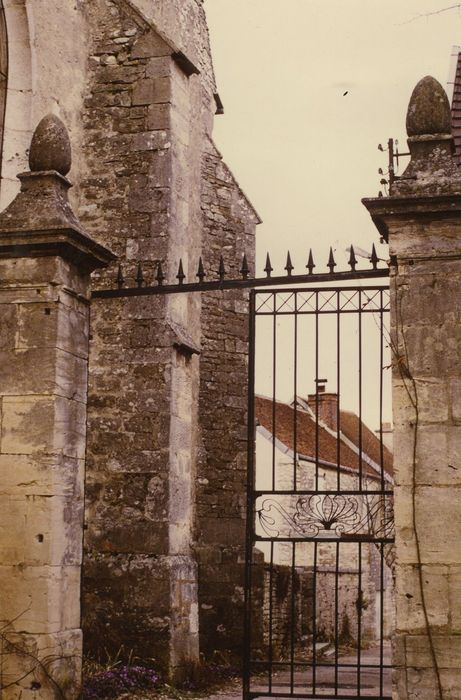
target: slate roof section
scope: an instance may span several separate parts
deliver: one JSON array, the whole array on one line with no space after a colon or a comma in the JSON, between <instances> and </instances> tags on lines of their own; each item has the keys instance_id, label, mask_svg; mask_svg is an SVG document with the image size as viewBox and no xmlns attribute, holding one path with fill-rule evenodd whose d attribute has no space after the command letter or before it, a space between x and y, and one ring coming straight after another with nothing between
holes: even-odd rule
<instances>
[{"instance_id":1,"label":"slate roof section","mask_svg":"<svg viewBox=\"0 0 461 700\"><path fill-rule=\"evenodd\" d=\"M338 442L336 437L319 423L318 428L318 439L316 422L311 412L298 407L296 411L296 450L299 455L310 458L315 461L318 441L318 457L320 462L331 464L335 469L338 462ZM255 412L258 423L291 451L295 452L295 411L291 405L281 402L275 402L275 429L273 418L273 403L271 399L260 396L255 396ZM379 466L381 462L381 450L380 441L372 431L362 422L362 454L366 455ZM360 421L356 415L349 412L341 411L340 416L341 430L345 437L358 447L359 441L359 429ZM342 467L358 472L360 463L359 455L341 439L339 443L339 462ZM385 472L391 477L393 460L391 452L383 445L383 459ZM376 478L380 478L380 474L362 457L362 474Z\"/></svg>"}]
</instances>

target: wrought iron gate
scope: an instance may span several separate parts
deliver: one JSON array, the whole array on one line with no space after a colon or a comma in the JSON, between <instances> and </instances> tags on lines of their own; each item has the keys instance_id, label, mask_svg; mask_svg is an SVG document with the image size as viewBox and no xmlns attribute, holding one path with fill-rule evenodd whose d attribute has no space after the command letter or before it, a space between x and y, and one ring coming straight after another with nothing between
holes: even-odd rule
<instances>
[{"instance_id":1,"label":"wrought iron gate","mask_svg":"<svg viewBox=\"0 0 461 700\"><path fill-rule=\"evenodd\" d=\"M391 698L391 673L389 633L392 628L392 560L393 553L392 454L384 443L388 428L383 421L390 412L390 351L388 335L389 287L378 286L311 288L307 285L250 291L249 439L248 460L244 698L268 697L305 698Z\"/></svg>"},{"instance_id":2,"label":"wrought iron gate","mask_svg":"<svg viewBox=\"0 0 461 700\"><path fill-rule=\"evenodd\" d=\"M167 283L160 262L153 282L148 282L139 263L134 286L127 286L120 266L115 282L117 287L93 290L93 298L122 298L233 289L250 289L249 409L244 661L244 700L259 697L314 698L353 698L390 700L391 667L388 634L392 627L392 560L393 556L392 455L384 444L384 416L390 412L390 380L391 353L387 327L389 304L389 286L346 286L350 284L368 285L371 278L388 277L389 268L379 268L375 247L370 257L372 269L358 271L352 246L348 271L334 272L336 265L331 249L327 272L312 273L315 266L310 252L307 274L294 275L289 254L284 276L272 276L272 266L267 256L264 277L252 277L244 255L239 278L227 278L222 257L216 279L206 280L201 258L195 281L186 281L181 260L175 284ZM313 285L340 284L337 288Z\"/></svg>"}]
</instances>

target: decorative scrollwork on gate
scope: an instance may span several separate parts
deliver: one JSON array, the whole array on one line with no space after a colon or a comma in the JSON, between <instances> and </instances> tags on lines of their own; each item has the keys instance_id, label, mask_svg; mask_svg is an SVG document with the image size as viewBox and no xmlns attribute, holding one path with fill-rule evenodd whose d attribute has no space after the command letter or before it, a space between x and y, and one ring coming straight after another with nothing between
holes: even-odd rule
<instances>
[{"instance_id":1,"label":"decorative scrollwork on gate","mask_svg":"<svg viewBox=\"0 0 461 700\"><path fill-rule=\"evenodd\" d=\"M265 536L272 538L282 538L301 537L312 538L326 536L335 537L368 535L371 539L392 538L394 533L394 522L392 497L384 494L368 494L344 495L338 494L316 494L298 497L293 504L293 497L282 497L278 500L273 497L265 497L256 512L258 522ZM288 498L292 503L286 505Z\"/></svg>"},{"instance_id":2,"label":"decorative scrollwork on gate","mask_svg":"<svg viewBox=\"0 0 461 700\"><path fill-rule=\"evenodd\" d=\"M359 504L355 498L338 495L333 496L327 495L323 496L315 495L308 498L300 498L297 502L296 507L296 511L293 517L294 522L299 526L303 533L315 536L322 530L332 531L338 536L349 528L355 525L360 521Z\"/></svg>"}]
</instances>

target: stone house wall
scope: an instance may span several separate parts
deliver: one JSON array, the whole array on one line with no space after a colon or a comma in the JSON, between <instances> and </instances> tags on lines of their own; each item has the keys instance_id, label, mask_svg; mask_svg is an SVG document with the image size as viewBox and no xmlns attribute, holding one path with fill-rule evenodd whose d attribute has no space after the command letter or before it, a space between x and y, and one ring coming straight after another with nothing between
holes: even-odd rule
<instances>
[{"instance_id":1,"label":"stone house wall","mask_svg":"<svg viewBox=\"0 0 461 700\"><path fill-rule=\"evenodd\" d=\"M276 565L271 568L268 564L264 564L264 592L262 609L263 617L263 644L266 649L271 645L273 661L287 660L291 652L291 641L293 636L295 659L299 661L308 659L310 648L309 642L313 631L313 572L299 567L293 572L290 566ZM272 592L272 611L271 608L271 590ZM292 600L292 588L294 591Z\"/></svg>"},{"instance_id":2,"label":"stone house wall","mask_svg":"<svg viewBox=\"0 0 461 700\"><path fill-rule=\"evenodd\" d=\"M338 625L339 634L343 630L351 643L356 643L358 630L357 600L362 599L361 633L363 639L372 640L380 637L380 590L381 584L380 555L375 544L361 544L361 593L359 597L359 544L341 542L338 571L339 607L340 619ZM322 641L334 640L336 632L336 609L335 600L336 578L336 544L319 541L315 555L313 543L297 543L296 548L296 568L311 571L316 563L318 577L316 585L317 612L316 617L317 633ZM256 447L257 489L270 489L270 476L267 472L267 465L272 463L272 443L270 434L260 426L257 430ZM277 445L275 451L276 488L291 491L293 483L293 457L284 451L283 445ZM298 489L314 489L315 477L315 463L303 460L296 463ZM274 545L273 560L274 567L291 567L294 546L289 542L281 542ZM319 467L319 490L337 491L337 468ZM394 603L392 573L385 561L383 574L384 582L383 604L386 610L392 610ZM347 491L358 491L358 477L349 471L341 470L341 489ZM258 547L264 554L266 562L270 562L270 544L259 541ZM387 615L384 635L389 636L393 629L393 615ZM375 482L370 477L365 488L372 490ZM285 505L290 508L291 502L287 497ZM289 623L289 616L284 623Z\"/></svg>"},{"instance_id":3,"label":"stone house wall","mask_svg":"<svg viewBox=\"0 0 461 700\"><path fill-rule=\"evenodd\" d=\"M287 659L287 652L291 647L291 635L294 630L294 641L295 659L305 660L311 657L314 629L316 642L335 643L338 633L338 644L355 646L358 640L357 609L358 571L343 569L337 573L331 568L319 566L314 576L313 567L296 567L294 574L290 566L278 564L272 566L272 575L270 565L266 563L265 567L263 620L264 632L264 643L267 648L271 642L275 660ZM371 592L369 584L363 594L362 624L362 640L368 642L373 639L374 607L369 605ZM335 605L335 587L337 583L338 589L338 612ZM270 609L271 586L272 588L272 617ZM294 600L292 600L292 588L294 584ZM292 605L294 610L294 625L292 618ZM315 605L314 602L314 584L315 586Z\"/></svg>"},{"instance_id":4,"label":"stone house wall","mask_svg":"<svg viewBox=\"0 0 461 700\"><path fill-rule=\"evenodd\" d=\"M307 641L314 630L313 604L315 580L315 633L318 641L334 643L337 635L341 644L356 645L358 640L358 605L361 605L361 638L366 644L380 638L380 583L371 572L373 565L380 568L378 552L375 545L362 545L362 570L361 595L359 596L359 572L357 567L341 566L338 571L331 564L335 550L334 544L328 556L329 565L319 563L314 577L312 564L308 566L297 565L295 569L295 602L296 618L295 641L307 649ZM292 624L291 605L291 566L287 564L270 564L266 562L264 568L265 572L264 587L264 606L258 611L257 606L254 615L255 620L262 616L264 628L264 644L269 645L270 612L269 607L271 584L273 592L272 635L273 643L283 645L283 640L287 638ZM384 638L389 637L393 630L392 608L394 601L391 575L387 572L384 579ZM338 608L335 597L336 586L338 590ZM272 567L272 585L270 582Z\"/></svg>"}]
</instances>

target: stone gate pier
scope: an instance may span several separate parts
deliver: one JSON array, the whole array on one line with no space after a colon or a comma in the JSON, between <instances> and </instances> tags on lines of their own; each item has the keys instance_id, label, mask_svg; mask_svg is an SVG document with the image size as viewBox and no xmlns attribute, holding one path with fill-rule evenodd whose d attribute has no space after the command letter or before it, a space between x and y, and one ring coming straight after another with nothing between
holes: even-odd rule
<instances>
[{"instance_id":1,"label":"stone gate pier","mask_svg":"<svg viewBox=\"0 0 461 700\"><path fill-rule=\"evenodd\" d=\"M379 231L390 244L393 383L396 553L396 628L394 638L394 692L398 700L451 700L461 698L461 293L461 173L454 153L449 103L443 88L434 78L426 77L419 82L410 99L407 118L407 130L411 160L403 176L393 184L389 197L363 200Z\"/></svg>"},{"instance_id":2,"label":"stone gate pier","mask_svg":"<svg viewBox=\"0 0 461 700\"><path fill-rule=\"evenodd\" d=\"M44 117L34 135L29 157L31 172L21 173L21 192L0 216L0 626L0 683L2 700L38 698L76 698L80 696L82 646L80 616L80 588L83 524L83 482L85 449L90 271L108 264L115 256L84 234L66 199L70 183L65 177L71 166L69 139L64 125L55 116Z\"/></svg>"}]
</instances>

